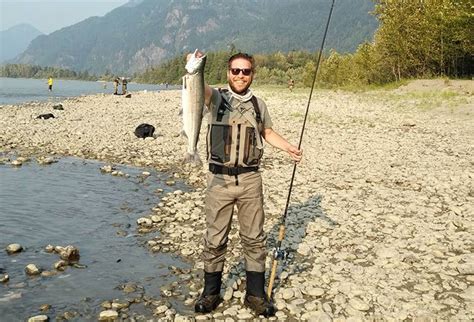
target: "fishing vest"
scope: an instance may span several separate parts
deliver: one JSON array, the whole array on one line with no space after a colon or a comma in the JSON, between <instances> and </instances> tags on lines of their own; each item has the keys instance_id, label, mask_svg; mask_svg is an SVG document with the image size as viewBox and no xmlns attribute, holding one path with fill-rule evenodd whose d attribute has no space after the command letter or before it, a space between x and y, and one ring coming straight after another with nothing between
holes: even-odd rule
<instances>
[{"instance_id":1,"label":"fishing vest","mask_svg":"<svg viewBox=\"0 0 474 322\"><path fill-rule=\"evenodd\" d=\"M220 98L217 105L210 114L209 118L207 134L207 159L209 163L227 167L254 167L259 166L261 158L263 154L262 135L263 131L263 124L257 98L253 95L251 101L236 104L231 104L232 99L227 90L220 90L219 93ZM239 104L246 108L237 111ZM238 100L233 99L234 102Z\"/></svg>"}]
</instances>

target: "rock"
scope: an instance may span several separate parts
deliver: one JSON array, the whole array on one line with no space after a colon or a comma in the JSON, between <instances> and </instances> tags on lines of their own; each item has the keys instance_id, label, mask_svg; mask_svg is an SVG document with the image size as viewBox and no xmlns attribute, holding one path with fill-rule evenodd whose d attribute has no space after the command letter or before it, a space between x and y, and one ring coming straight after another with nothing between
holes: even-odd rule
<instances>
[{"instance_id":1,"label":"rock","mask_svg":"<svg viewBox=\"0 0 474 322\"><path fill-rule=\"evenodd\" d=\"M42 272L41 271L35 264L28 264L25 268L25 272L29 275L38 275Z\"/></svg>"},{"instance_id":2,"label":"rock","mask_svg":"<svg viewBox=\"0 0 474 322\"><path fill-rule=\"evenodd\" d=\"M370 308L370 306L362 300L359 298L353 298L349 300L349 305L356 310L361 311L368 311Z\"/></svg>"},{"instance_id":3,"label":"rock","mask_svg":"<svg viewBox=\"0 0 474 322\"><path fill-rule=\"evenodd\" d=\"M12 254L21 252L23 249L23 248L20 244L14 243L15 244L11 244L6 247L6 250L8 254Z\"/></svg>"},{"instance_id":4,"label":"rock","mask_svg":"<svg viewBox=\"0 0 474 322\"><path fill-rule=\"evenodd\" d=\"M155 314L153 315L159 315L165 313L168 309L169 308L165 305L160 305L162 306L159 306L155 309L153 313Z\"/></svg>"},{"instance_id":5,"label":"rock","mask_svg":"<svg viewBox=\"0 0 474 322\"><path fill-rule=\"evenodd\" d=\"M288 300L293 298L295 295L294 290L290 288L285 288L287 289L283 289L282 293L282 297L284 300Z\"/></svg>"},{"instance_id":6,"label":"rock","mask_svg":"<svg viewBox=\"0 0 474 322\"><path fill-rule=\"evenodd\" d=\"M306 290L307 295L309 295L313 297L319 297L323 295L324 294L324 290L322 288L312 287L307 287Z\"/></svg>"},{"instance_id":7,"label":"rock","mask_svg":"<svg viewBox=\"0 0 474 322\"><path fill-rule=\"evenodd\" d=\"M2 274L4 275L0 276L0 283L7 283L9 280L9 275L7 274Z\"/></svg>"},{"instance_id":8,"label":"rock","mask_svg":"<svg viewBox=\"0 0 474 322\"><path fill-rule=\"evenodd\" d=\"M49 304L42 304L40 307L40 311L45 312L45 311L49 311L51 309L51 305Z\"/></svg>"},{"instance_id":9,"label":"rock","mask_svg":"<svg viewBox=\"0 0 474 322\"><path fill-rule=\"evenodd\" d=\"M310 246L306 245L308 244L301 243L298 247L297 252L302 255L304 256L308 256L310 254L311 250Z\"/></svg>"},{"instance_id":10,"label":"rock","mask_svg":"<svg viewBox=\"0 0 474 322\"><path fill-rule=\"evenodd\" d=\"M54 276L58 274L57 271L42 271L41 274L42 277L49 277Z\"/></svg>"},{"instance_id":11,"label":"rock","mask_svg":"<svg viewBox=\"0 0 474 322\"><path fill-rule=\"evenodd\" d=\"M100 312L99 317L99 321L105 321L109 322L116 321L118 318L118 312L114 310L108 310Z\"/></svg>"},{"instance_id":12,"label":"rock","mask_svg":"<svg viewBox=\"0 0 474 322\"><path fill-rule=\"evenodd\" d=\"M28 322L42 322L49 321L49 317L45 315L36 315L38 316L30 317L28 320Z\"/></svg>"},{"instance_id":13,"label":"rock","mask_svg":"<svg viewBox=\"0 0 474 322\"><path fill-rule=\"evenodd\" d=\"M11 161L10 165L11 163L11 165L19 167L22 166L23 162L19 160L14 160L12 161Z\"/></svg>"},{"instance_id":14,"label":"rock","mask_svg":"<svg viewBox=\"0 0 474 322\"><path fill-rule=\"evenodd\" d=\"M70 263L70 264L78 262L80 258L79 249L76 248L76 247L69 245L68 245L59 252L59 254L60 258Z\"/></svg>"},{"instance_id":15,"label":"rock","mask_svg":"<svg viewBox=\"0 0 474 322\"><path fill-rule=\"evenodd\" d=\"M464 263L460 264L456 267L458 271L461 275L474 275L474 262L467 262L469 263Z\"/></svg>"},{"instance_id":16,"label":"rock","mask_svg":"<svg viewBox=\"0 0 474 322\"><path fill-rule=\"evenodd\" d=\"M54 246L50 245L46 245L48 246L45 246L45 251L49 253L55 252L53 251L55 250Z\"/></svg>"},{"instance_id":17,"label":"rock","mask_svg":"<svg viewBox=\"0 0 474 322\"><path fill-rule=\"evenodd\" d=\"M470 285L465 291L464 289L464 292L460 294L460 298L461 297L466 300L470 301L474 301L474 286Z\"/></svg>"},{"instance_id":18,"label":"rock","mask_svg":"<svg viewBox=\"0 0 474 322\"><path fill-rule=\"evenodd\" d=\"M234 291L232 287L227 287L224 293L223 299L224 301L228 301L232 298L233 294Z\"/></svg>"},{"instance_id":19,"label":"rock","mask_svg":"<svg viewBox=\"0 0 474 322\"><path fill-rule=\"evenodd\" d=\"M63 271L65 270L68 265L68 262L64 260L60 260L55 263L54 263L53 267L58 270Z\"/></svg>"},{"instance_id":20,"label":"rock","mask_svg":"<svg viewBox=\"0 0 474 322\"><path fill-rule=\"evenodd\" d=\"M153 221L151 219L143 217L137 219L137 223L139 226L146 227L148 228L153 226Z\"/></svg>"}]
</instances>

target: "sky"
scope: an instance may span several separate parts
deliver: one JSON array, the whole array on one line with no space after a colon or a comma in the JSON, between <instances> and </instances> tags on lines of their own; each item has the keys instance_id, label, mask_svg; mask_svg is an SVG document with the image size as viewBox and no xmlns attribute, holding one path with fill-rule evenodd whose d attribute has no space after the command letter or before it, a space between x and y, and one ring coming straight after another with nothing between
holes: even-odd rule
<instances>
[{"instance_id":1,"label":"sky","mask_svg":"<svg viewBox=\"0 0 474 322\"><path fill-rule=\"evenodd\" d=\"M47 34L60 29L74 24L92 16L102 16L114 9L128 2L128 0L27 0L0 0L0 30L3 31L17 24L26 23L32 25L41 32Z\"/></svg>"}]
</instances>

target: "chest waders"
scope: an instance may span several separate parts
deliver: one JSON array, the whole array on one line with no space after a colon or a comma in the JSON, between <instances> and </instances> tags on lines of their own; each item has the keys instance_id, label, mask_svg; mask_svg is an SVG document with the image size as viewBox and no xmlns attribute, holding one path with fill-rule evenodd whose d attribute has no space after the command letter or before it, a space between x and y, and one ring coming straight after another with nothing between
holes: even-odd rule
<instances>
[{"instance_id":1,"label":"chest waders","mask_svg":"<svg viewBox=\"0 0 474 322\"><path fill-rule=\"evenodd\" d=\"M281 219L278 238L277 245L273 252L272 268L268 286L267 290L267 294L270 299L272 296L272 292L274 280L275 279L278 262L279 259L283 259L286 257L286 253L281 249L281 245L284 238L285 232L285 225L289 203L291 195L297 164L296 162L294 165L284 213ZM307 105L303 123L300 137L298 147L300 150L306 122L310 104L320 63L321 56L323 51L328 29L332 14L335 0L332 0L332 2L327 21L323 38L316 65L316 69L314 75Z\"/></svg>"},{"instance_id":2,"label":"chest waders","mask_svg":"<svg viewBox=\"0 0 474 322\"><path fill-rule=\"evenodd\" d=\"M226 97L228 90L220 89L221 100L215 118L213 117L208 127L207 142L207 157L209 164L209 170L215 174L222 174L234 176L236 185L239 185L238 175L258 170L260 160L263 154L263 148L258 146L257 142L262 139L263 128L263 124L257 98L252 96L251 101L255 115L254 125L244 117L231 117L230 111L234 109ZM249 112L245 111L242 115Z\"/></svg>"}]
</instances>

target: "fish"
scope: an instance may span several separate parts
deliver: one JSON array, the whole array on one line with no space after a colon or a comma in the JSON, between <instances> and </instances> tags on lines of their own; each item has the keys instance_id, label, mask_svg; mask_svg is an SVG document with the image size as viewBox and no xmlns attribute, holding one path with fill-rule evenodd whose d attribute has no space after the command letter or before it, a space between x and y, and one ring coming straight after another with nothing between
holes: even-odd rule
<instances>
[{"instance_id":1,"label":"fish","mask_svg":"<svg viewBox=\"0 0 474 322\"><path fill-rule=\"evenodd\" d=\"M197 58L197 50L196 50L186 64L187 73L182 78L183 83L182 88L182 104L180 114L182 115L183 127L182 133L187 139L188 143L186 153L183 160L184 163L191 163L197 165L202 165L197 148L204 110L204 69L206 61L206 55Z\"/></svg>"}]
</instances>

